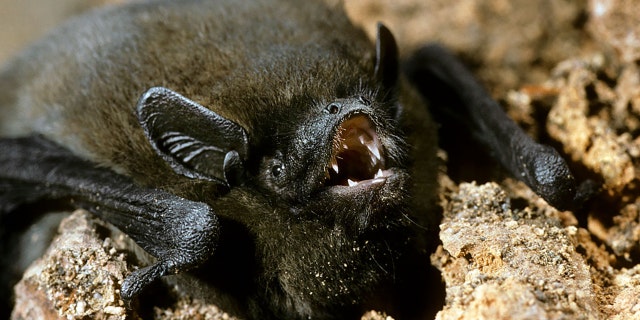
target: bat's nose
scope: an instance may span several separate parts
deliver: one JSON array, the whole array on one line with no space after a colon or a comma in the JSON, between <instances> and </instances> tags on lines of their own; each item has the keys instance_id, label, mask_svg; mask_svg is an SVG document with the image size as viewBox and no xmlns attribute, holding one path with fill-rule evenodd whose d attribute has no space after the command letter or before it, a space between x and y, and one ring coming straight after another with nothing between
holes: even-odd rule
<instances>
[{"instance_id":1,"label":"bat's nose","mask_svg":"<svg viewBox=\"0 0 640 320\"><path fill-rule=\"evenodd\" d=\"M325 107L325 110L328 114L335 115L340 118L348 114L357 113L359 112L364 113L369 113L370 108L366 100L364 101L361 99L343 99L336 101L332 102Z\"/></svg>"},{"instance_id":2,"label":"bat's nose","mask_svg":"<svg viewBox=\"0 0 640 320\"><path fill-rule=\"evenodd\" d=\"M337 114L341 112L342 108L342 103L337 102L333 102L326 107L326 111L330 114Z\"/></svg>"}]
</instances>

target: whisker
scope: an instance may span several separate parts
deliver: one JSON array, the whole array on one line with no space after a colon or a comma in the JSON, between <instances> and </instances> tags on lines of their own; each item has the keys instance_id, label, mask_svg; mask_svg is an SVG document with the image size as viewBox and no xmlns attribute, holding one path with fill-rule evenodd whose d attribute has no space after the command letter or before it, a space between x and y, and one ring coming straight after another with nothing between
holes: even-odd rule
<instances>
[{"instance_id":1,"label":"whisker","mask_svg":"<svg viewBox=\"0 0 640 320\"><path fill-rule=\"evenodd\" d=\"M384 268L376 259L375 255L371 252L371 249L369 249L369 255L370 255L372 259L378 267L378 268L384 272L384 273L389 274L389 271Z\"/></svg>"},{"instance_id":2,"label":"whisker","mask_svg":"<svg viewBox=\"0 0 640 320\"><path fill-rule=\"evenodd\" d=\"M421 229L427 231L425 230L429 230L428 228L422 225L415 221L407 214L403 212L401 212L402 217L406 219L408 221L413 225L416 226Z\"/></svg>"}]
</instances>

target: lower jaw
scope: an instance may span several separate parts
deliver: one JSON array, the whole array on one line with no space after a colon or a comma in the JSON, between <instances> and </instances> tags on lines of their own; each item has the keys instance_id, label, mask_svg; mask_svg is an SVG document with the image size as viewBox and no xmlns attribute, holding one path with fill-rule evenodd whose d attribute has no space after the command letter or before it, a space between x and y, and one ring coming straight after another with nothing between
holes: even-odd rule
<instances>
[{"instance_id":1,"label":"lower jaw","mask_svg":"<svg viewBox=\"0 0 640 320\"><path fill-rule=\"evenodd\" d=\"M382 178L380 182L368 181L361 182L355 187L334 187L329 191L330 197L339 202L350 205L344 207L343 212L336 212L336 218L341 223L358 234L381 232L396 232L400 229L404 230L412 222L408 216L410 212L409 181L408 174L402 170L392 169L394 173Z\"/></svg>"},{"instance_id":2,"label":"lower jaw","mask_svg":"<svg viewBox=\"0 0 640 320\"><path fill-rule=\"evenodd\" d=\"M355 196L360 193L383 192L380 190L388 184L395 184L397 180L406 180L404 170L393 168L384 170L380 170L380 173L368 179L362 180L355 180L347 179L343 184L328 186L327 191L337 194L351 194Z\"/></svg>"}]
</instances>

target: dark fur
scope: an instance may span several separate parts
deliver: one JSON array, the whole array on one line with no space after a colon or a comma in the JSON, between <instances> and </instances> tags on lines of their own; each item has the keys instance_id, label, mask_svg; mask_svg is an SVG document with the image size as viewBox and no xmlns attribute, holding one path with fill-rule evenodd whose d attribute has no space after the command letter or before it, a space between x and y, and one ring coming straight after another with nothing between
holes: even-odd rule
<instances>
[{"instance_id":1,"label":"dark fur","mask_svg":"<svg viewBox=\"0 0 640 320\"><path fill-rule=\"evenodd\" d=\"M0 132L3 137L40 135L70 150L74 155L99 167L95 174L102 174L105 167L132 180L137 187L158 189L210 206L220 220L220 236L213 258L184 278L195 277L193 296L209 297L248 318L341 318L355 316L368 307L385 307L373 302L389 300L398 292L388 290L418 281L402 271L406 258L421 256L414 266L422 267L427 261L418 244L427 232L414 225L430 226L434 219L436 133L425 108L400 78L393 86L375 76L376 48L360 29L353 27L341 9L313 1L190 1L156 1L99 10L69 22L10 63L0 75ZM246 130L250 150L241 184L230 188L215 182L190 179L176 173L155 151L144 134L135 112L136 102L147 89L157 86L167 87L233 121ZM360 97L370 102L369 113L387 153L388 166L398 173L376 192L350 193L342 190L323 192L321 183L332 148L329 129L337 125L321 126L317 114L333 101L351 101ZM284 183L270 180L268 171L280 152L288 170Z\"/></svg>"}]
</instances>

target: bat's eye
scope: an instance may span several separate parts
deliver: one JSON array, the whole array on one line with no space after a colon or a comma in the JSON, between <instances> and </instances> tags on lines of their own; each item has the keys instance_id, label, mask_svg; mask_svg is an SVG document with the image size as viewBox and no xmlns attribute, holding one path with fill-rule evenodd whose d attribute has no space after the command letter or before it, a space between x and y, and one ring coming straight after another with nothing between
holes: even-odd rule
<instances>
[{"instance_id":1,"label":"bat's eye","mask_svg":"<svg viewBox=\"0 0 640 320\"><path fill-rule=\"evenodd\" d=\"M285 182L287 173L285 170L286 169L285 162L282 160L284 157L281 151L276 151L275 155L271 158L267 158L262 167L263 176L267 185L270 188L275 190L280 189Z\"/></svg>"},{"instance_id":2,"label":"bat's eye","mask_svg":"<svg viewBox=\"0 0 640 320\"><path fill-rule=\"evenodd\" d=\"M278 151L273 157L269 157L264 159L264 161L261 165L261 178L262 182L266 188L281 195L284 190L283 188L288 185L288 172L285 170L289 169L283 159L282 153Z\"/></svg>"},{"instance_id":3,"label":"bat's eye","mask_svg":"<svg viewBox=\"0 0 640 320\"><path fill-rule=\"evenodd\" d=\"M282 163L278 163L271 168L271 172L272 176L276 178L280 177L283 173L284 169L284 165Z\"/></svg>"}]
</instances>

